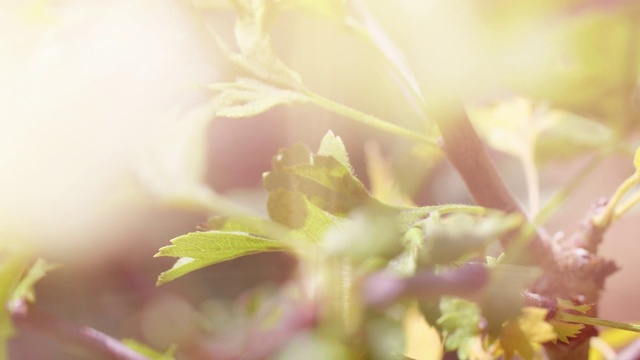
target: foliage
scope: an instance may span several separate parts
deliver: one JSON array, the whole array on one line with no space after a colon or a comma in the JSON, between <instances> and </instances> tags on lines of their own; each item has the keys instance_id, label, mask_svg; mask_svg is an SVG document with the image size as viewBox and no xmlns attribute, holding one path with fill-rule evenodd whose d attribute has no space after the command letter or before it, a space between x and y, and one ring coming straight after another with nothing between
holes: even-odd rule
<instances>
[{"instance_id":1,"label":"foliage","mask_svg":"<svg viewBox=\"0 0 640 360\"><path fill-rule=\"evenodd\" d=\"M599 295L616 266L596 253L606 230L640 201L640 147L631 160L635 170L618 188L607 203L587 214L584 226L570 235L546 236L541 226L562 203L554 198L544 205L539 173L546 165L592 153L602 156L629 148L626 131L634 129L634 109L626 104L637 92L636 50L619 45L637 37L635 27L617 26L610 33L601 30L625 17L620 9L580 16L568 1L546 1L536 6L494 2L481 11L465 1L450 23L476 32L468 35L451 28L451 45L443 44L424 58L431 68L454 60L454 69L421 69L401 45L376 14L376 5L365 1L250 0L212 1L193 1L196 11L214 11L231 6L235 14L232 47L211 24L205 23L214 44L235 69L234 78L203 86L213 97L204 111L189 115L179 130L168 134L178 145L165 148L158 169L148 168L146 179L156 192L184 205L208 209L216 213L196 231L176 237L154 256L178 258L172 267L159 275L158 286L222 262L266 252L281 252L296 260L297 266L277 288L265 286L250 292L231 313L235 320L210 328L184 350L224 358L297 358L303 350L316 359L384 359L403 356L422 358L427 338L436 355L454 351L460 359L518 358L533 360L569 348L588 347L595 325L640 332L640 326L596 318ZM315 152L301 141L277 151L262 179L267 217L252 214L204 185L206 124L213 118L251 118L279 107L302 104L319 108L411 143L409 167L419 167L418 160L433 164L456 153L471 160L466 170L454 163L464 180L483 185L471 191L478 205L458 204L416 205L414 195L400 184L400 172L375 145L366 148L369 186L360 180L342 139L329 130ZM387 120L322 95L278 54L272 29L281 14L318 17L347 31L370 48L405 96L420 126ZM18 300L35 302L33 285L54 267L18 252L6 251L0 262L0 300L7 305L0 313L0 359L6 359L6 340L14 334L11 304ZM573 71L544 67L535 60L503 68L496 76L497 90L472 78L478 65L455 60L469 54L491 53L478 59L479 66L500 59L515 42L502 32L511 25L518 35L539 41L525 25L550 25L540 37L558 39L559 45L534 49L554 52L553 64L569 62ZM489 148L516 158L523 167L529 211L485 206L481 199L490 197L516 204L510 193L477 194L484 190L498 192L493 167L475 133ZM511 80L511 71L532 64L545 79L560 78L565 84L552 89ZM132 339L119 343L149 359L172 360L182 344L161 353ZM448 4L414 4L406 6L453 16ZM618 64L632 58L621 76L611 76L609 62ZM564 199L586 172L558 192ZM595 48L609 49L606 60L592 54ZM493 23L492 10L506 14ZM215 315L202 310L203 324ZM565 92L567 84L585 90ZM595 36L596 47L591 47L585 39ZM436 20L428 26L452 26ZM607 86L585 86L590 80ZM431 44L433 34L425 34L424 40ZM479 49L463 49L473 42ZM532 10L532 20L522 17Z\"/></svg>"}]
</instances>

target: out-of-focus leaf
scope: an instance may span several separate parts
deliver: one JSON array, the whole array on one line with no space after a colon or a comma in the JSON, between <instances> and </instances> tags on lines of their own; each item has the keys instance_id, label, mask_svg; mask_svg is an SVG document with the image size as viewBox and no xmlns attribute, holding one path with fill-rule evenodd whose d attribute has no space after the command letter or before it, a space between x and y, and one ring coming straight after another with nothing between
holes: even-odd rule
<instances>
[{"instance_id":1,"label":"out-of-focus leaf","mask_svg":"<svg viewBox=\"0 0 640 360\"><path fill-rule=\"evenodd\" d=\"M371 143L367 143L365 149L367 172L369 178L370 190L373 196L384 203L392 205L406 207L415 205L407 194L402 193L399 187L392 167L391 161L383 157L377 144Z\"/></svg>"},{"instance_id":2,"label":"out-of-focus leaf","mask_svg":"<svg viewBox=\"0 0 640 360\"><path fill-rule=\"evenodd\" d=\"M442 356L442 347L441 340L436 330L427 323L423 315L415 307L411 307L405 315L404 322L404 327L406 342L404 355L410 358L417 359L440 359Z\"/></svg>"},{"instance_id":3,"label":"out-of-focus leaf","mask_svg":"<svg viewBox=\"0 0 640 360\"><path fill-rule=\"evenodd\" d=\"M277 4L281 9L293 8L297 8L317 14L340 20L344 18L346 11L346 0L280 0Z\"/></svg>"},{"instance_id":4,"label":"out-of-focus leaf","mask_svg":"<svg viewBox=\"0 0 640 360\"><path fill-rule=\"evenodd\" d=\"M500 340L500 345L505 355L505 359L511 359L517 353L523 360L533 360L535 355L540 350L540 344L556 339L556 335L552 326L545 319L547 313L546 309L531 307L526 307L522 309L522 315L515 319L509 321L503 325Z\"/></svg>"},{"instance_id":5,"label":"out-of-focus leaf","mask_svg":"<svg viewBox=\"0 0 640 360\"><path fill-rule=\"evenodd\" d=\"M481 254L489 243L496 241L503 235L509 231L515 229L523 224L523 217L516 214L475 217L468 214L458 213L445 217L431 216L424 222L423 229L425 244L422 250L422 258L426 263L448 264L457 260Z\"/></svg>"},{"instance_id":6,"label":"out-of-focus leaf","mask_svg":"<svg viewBox=\"0 0 640 360\"><path fill-rule=\"evenodd\" d=\"M541 269L533 267L511 265L507 264L500 264L495 265L490 268L490 280L484 290L484 296L479 302L483 314L487 322L487 333L493 338L499 337L502 330L502 324L520 315L524 305L523 302L522 292L534 281L539 278L542 273Z\"/></svg>"},{"instance_id":7,"label":"out-of-focus leaf","mask_svg":"<svg viewBox=\"0 0 640 360\"><path fill-rule=\"evenodd\" d=\"M639 338L640 334L638 333L625 330L610 328L605 328L599 331L598 339L603 342L612 349L621 349L630 344ZM600 351L598 346L591 346L589 354L589 360L604 360L607 358Z\"/></svg>"},{"instance_id":8,"label":"out-of-focus leaf","mask_svg":"<svg viewBox=\"0 0 640 360\"><path fill-rule=\"evenodd\" d=\"M45 260L39 258L29 269L25 276L20 281L13 293L12 300L20 299L24 299L32 303L35 302L35 294L34 285L49 272L57 267L57 265L47 263Z\"/></svg>"},{"instance_id":9,"label":"out-of-focus leaf","mask_svg":"<svg viewBox=\"0 0 640 360\"><path fill-rule=\"evenodd\" d=\"M401 235L396 223L396 212L391 209L364 207L353 211L349 215L349 221L343 225L332 227L326 234L323 248L328 254L336 256L345 256L358 261L375 259L377 257L387 258L398 255L402 250Z\"/></svg>"},{"instance_id":10,"label":"out-of-focus leaf","mask_svg":"<svg viewBox=\"0 0 640 360\"><path fill-rule=\"evenodd\" d=\"M401 210L398 219L399 223L404 230L414 226L419 222L428 218L433 213L436 215L442 215L454 213L462 213L478 215L482 215L486 214L488 210L486 208L478 206L461 204L448 204L444 205L439 205L420 207L406 208Z\"/></svg>"},{"instance_id":11,"label":"out-of-focus leaf","mask_svg":"<svg viewBox=\"0 0 640 360\"><path fill-rule=\"evenodd\" d=\"M215 115L214 100L203 105L192 109L170 126L161 129L149 139L150 143L146 145L140 153L135 166L139 177L144 186L157 198L172 205L181 207L203 209L221 214L247 214L249 211L214 191L204 181L207 163L206 155L207 141L207 127Z\"/></svg>"},{"instance_id":12,"label":"out-of-focus leaf","mask_svg":"<svg viewBox=\"0 0 640 360\"><path fill-rule=\"evenodd\" d=\"M640 172L640 146L636 151L634 157L633 163L636 170L636 171Z\"/></svg>"},{"instance_id":13,"label":"out-of-focus leaf","mask_svg":"<svg viewBox=\"0 0 640 360\"><path fill-rule=\"evenodd\" d=\"M458 355L461 359L469 359L469 345L479 333L480 310L476 304L459 298L446 297L440 300L440 310L442 314L436 323L440 328L444 336L444 346L447 351L457 351Z\"/></svg>"},{"instance_id":14,"label":"out-of-focus leaf","mask_svg":"<svg viewBox=\"0 0 640 360\"><path fill-rule=\"evenodd\" d=\"M236 42L240 50L240 54L232 52L217 35L213 34L222 52L234 63L248 72L255 77L265 82L289 89L303 89L302 81L299 75L284 64L273 51L269 29L270 16L273 10L271 2L266 0L231 0L236 11L235 36Z\"/></svg>"},{"instance_id":15,"label":"out-of-focus leaf","mask_svg":"<svg viewBox=\"0 0 640 360\"><path fill-rule=\"evenodd\" d=\"M406 92L411 94L407 97L411 105L416 108L416 112L420 117L424 118L424 113L423 111L425 104L423 95L417 80L409 65L405 55L375 18L364 1L360 0L351 1L356 11L356 16L361 23L356 23L355 20L347 23L364 34L367 38L383 56L394 74L399 81L401 88Z\"/></svg>"},{"instance_id":16,"label":"out-of-focus leaf","mask_svg":"<svg viewBox=\"0 0 640 360\"><path fill-rule=\"evenodd\" d=\"M240 232L209 231L191 233L172 239L172 245L163 247L155 256L181 257L172 269L160 275L158 283L161 284L193 271L216 263L259 252L283 250L287 247L282 242Z\"/></svg>"},{"instance_id":17,"label":"out-of-focus leaf","mask_svg":"<svg viewBox=\"0 0 640 360\"><path fill-rule=\"evenodd\" d=\"M278 88L258 80L246 78L239 78L233 83L218 83L208 86L213 90L219 93L215 98L214 102L215 114L220 117L237 118L251 117L259 114L279 105L290 105L307 101L305 96L295 91Z\"/></svg>"},{"instance_id":18,"label":"out-of-focus leaf","mask_svg":"<svg viewBox=\"0 0 640 360\"><path fill-rule=\"evenodd\" d=\"M14 334L14 328L11 320L11 316L9 310L9 301L13 298L13 294L19 283L28 265L28 257L22 254L9 251L0 253L0 360L8 360L7 347L7 342Z\"/></svg>"},{"instance_id":19,"label":"out-of-focus leaf","mask_svg":"<svg viewBox=\"0 0 640 360\"><path fill-rule=\"evenodd\" d=\"M133 339L124 339L120 341L126 346L151 360L173 360L176 349L175 345L170 346L165 352L160 352L149 347Z\"/></svg>"},{"instance_id":20,"label":"out-of-focus leaf","mask_svg":"<svg viewBox=\"0 0 640 360\"><path fill-rule=\"evenodd\" d=\"M527 151L529 151L535 140L536 135L533 129L532 123L533 111L533 105L529 100L522 98L516 98L509 101L499 103L493 106L473 108L469 110L469 115L476 129L479 133L488 143L492 147L498 150L521 159Z\"/></svg>"},{"instance_id":21,"label":"out-of-focus leaf","mask_svg":"<svg viewBox=\"0 0 640 360\"><path fill-rule=\"evenodd\" d=\"M613 138L613 133L611 129L597 122L569 112L558 110L549 110L542 116L536 124L536 157L541 161L548 159L557 159L561 157L566 157L573 156L586 149L592 149L604 146L611 142Z\"/></svg>"},{"instance_id":22,"label":"out-of-focus leaf","mask_svg":"<svg viewBox=\"0 0 640 360\"><path fill-rule=\"evenodd\" d=\"M536 105L530 100L523 98L516 98L491 106L469 108L469 115L479 133L493 148L511 155L520 159L525 159L535 154L538 161L543 161L551 157L555 158L574 155L579 151L589 148L595 148L606 144L612 140L612 131L599 123L566 111Z\"/></svg>"}]
</instances>

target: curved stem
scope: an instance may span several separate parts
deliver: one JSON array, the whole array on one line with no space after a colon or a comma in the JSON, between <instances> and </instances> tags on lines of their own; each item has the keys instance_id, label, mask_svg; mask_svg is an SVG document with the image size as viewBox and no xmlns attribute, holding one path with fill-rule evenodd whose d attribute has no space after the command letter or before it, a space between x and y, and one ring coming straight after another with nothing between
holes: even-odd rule
<instances>
[{"instance_id":1,"label":"curved stem","mask_svg":"<svg viewBox=\"0 0 640 360\"><path fill-rule=\"evenodd\" d=\"M388 133L396 135L422 143L437 148L436 142L426 136L419 133L399 126L363 112L334 101L312 92L308 90L305 94L310 102L328 111L341 115L350 119L370 126L384 131Z\"/></svg>"},{"instance_id":2,"label":"curved stem","mask_svg":"<svg viewBox=\"0 0 640 360\"><path fill-rule=\"evenodd\" d=\"M609 201L605 209L602 213L598 215L593 218L593 224L598 227L603 229L608 227L612 220L614 219L617 205L625 194L634 186L640 182L640 171L635 171L633 175L626 179L616 190Z\"/></svg>"},{"instance_id":3,"label":"curved stem","mask_svg":"<svg viewBox=\"0 0 640 360\"><path fill-rule=\"evenodd\" d=\"M73 345L84 349L97 356L108 359L115 360L149 360L148 358L127 347L120 341L92 328L69 322L33 306L22 300L11 305L11 316L15 325L21 328L33 330L53 338L67 345Z\"/></svg>"}]
</instances>

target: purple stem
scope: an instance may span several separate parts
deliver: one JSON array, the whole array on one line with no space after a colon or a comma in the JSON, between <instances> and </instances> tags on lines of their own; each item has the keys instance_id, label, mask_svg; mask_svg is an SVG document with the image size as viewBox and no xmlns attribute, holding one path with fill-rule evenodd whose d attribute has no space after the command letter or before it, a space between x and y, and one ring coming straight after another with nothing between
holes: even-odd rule
<instances>
[{"instance_id":1,"label":"purple stem","mask_svg":"<svg viewBox=\"0 0 640 360\"><path fill-rule=\"evenodd\" d=\"M70 322L42 310L22 300L13 304L11 308L11 316L14 324L21 329L27 329L38 332L55 339L64 344L74 345L84 349L95 355L105 359L116 360L149 360L148 358L127 347L121 342L95 329Z\"/></svg>"}]
</instances>

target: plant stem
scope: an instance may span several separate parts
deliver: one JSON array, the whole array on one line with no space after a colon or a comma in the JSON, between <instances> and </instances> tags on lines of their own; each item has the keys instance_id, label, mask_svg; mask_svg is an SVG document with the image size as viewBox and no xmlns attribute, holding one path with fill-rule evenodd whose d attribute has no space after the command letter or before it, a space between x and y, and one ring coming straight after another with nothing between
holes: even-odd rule
<instances>
[{"instance_id":1,"label":"plant stem","mask_svg":"<svg viewBox=\"0 0 640 360\"><path fill-rule=\"evenodd\" d=\"M564 312L560 312L556 315L556 319L567 322L586 324L596 326L601 326L640 333L640 325L633 324L623 323L612 321L580 315L572 314Z\"/></svg>"},{"instance_id":2,"label":"plant stem","mask_svg":"<svg viewBox=\"0 0 640 360\"><path fill-rule=\"evenodd\" d=\"M640 182L640 171L636 170L633 175L626 179L616 190L609 201L603 213L593 218L593 224L598 227L602 229L607 228L615 217L616 207L624 195L626 193L634 186Z\"/></svg>"},{"instance_id":3,"label":"plant stem","mask_svg":"<svg viewBox=\"0 0 640 360\"><path fill-rule=\"evenodd\" d=\"M69 322L33 306L22 300L11 305L11 316L15 325L21 328L33 330L53 338L67 345L73 345L82 348L99 357L112 360L149 360L148 358L127 347L120 341L92 328Z\"/></svg>"},{"instance_id":4,"label":"plant stem","mask_svg":"<svg viewBox=\"0 0 640 360\"><path fill-rule=\"evenodd\" d=\"M436 142L426 136L414 131L412 131L363 112L334 101L312 92L308 90L305 94L310 102L326 110L343 116L353 120L384 131L388 133L396 135L422 143L437 148Z\"/></svg>"},{"instance_id":5,"label":"plant stem","mask_svg":"<svg viewBox=\"0 0 640 360\"><path fill-rule=\"evenodd\" d=\"M439 116L435 118L443 138L443 143L442 147L447 157L461 176L475 201L478 205L502 211L508 213L519 213L526 216L507 188L502 179L497 172L484 147L467 116L462 105L458 104L451 116ZM553 260L553 255L536 232L528 246L527 252L536 263L543 265ZM512 242L518 236L508 236L500 238L503 248L508 249Z\"/></svg>"}]
</instances>

